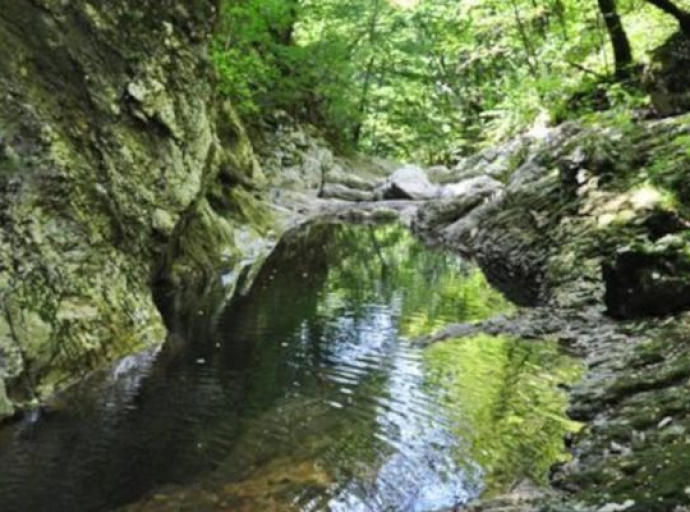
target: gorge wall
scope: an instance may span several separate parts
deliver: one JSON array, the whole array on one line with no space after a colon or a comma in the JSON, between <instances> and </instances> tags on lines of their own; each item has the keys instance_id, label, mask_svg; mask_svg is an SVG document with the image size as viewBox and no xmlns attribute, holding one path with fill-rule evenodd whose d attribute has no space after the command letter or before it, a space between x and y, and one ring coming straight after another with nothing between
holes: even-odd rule
<instances>
[{"instance_id":1,"label":"gorge wall","mask_svg":"<svg viewBox=\"0 0 690 512\"><path fill-rule=\"evenodd\" d=\"M235 264L262 250L262 238L270 221L259 227L263 207L253 194L262 177L245 134L230 105L214 107L212 75L205 53L207 38L213 26L216 6L207 0L117 0L101 2L46 0L13 0L0 10L0 163L0 418L12 414L15 405L43 397L103 362L163 340L166 330L152 297L151 281L163 277L180 285L218 263Z\"/></svg>"}]
</instances>

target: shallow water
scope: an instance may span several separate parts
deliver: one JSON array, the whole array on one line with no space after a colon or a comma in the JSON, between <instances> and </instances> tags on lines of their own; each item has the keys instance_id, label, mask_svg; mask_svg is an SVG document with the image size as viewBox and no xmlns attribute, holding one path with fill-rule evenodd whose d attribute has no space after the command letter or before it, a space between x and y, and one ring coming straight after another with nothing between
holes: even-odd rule
<instances>
[{"instance_id":1,"label":"shallow water","mask_svg":"<svg viewBox=\"0 0 690 512\"><path fill-rule=\"evenodd\" d=\"M524 478L543 479L549 466L563 457L562 435L576 426L564 419L565 397L555 386L576 379L579 366L551 344L483 336L441 344L423 352L408 341L450 322L484 319L509 307L474 266L455 257L425 249L400 226L314 225L282 243L263 269L250 293L232 304L217 318L202 310L175 324L174 334L162 350L132 356L66 394L52 413L32 416L0 432L0 510L5 512L126 510L159 511L248 510L431 511L463 503L484 491L497 492Z\"/></svg>"}]
</instances>

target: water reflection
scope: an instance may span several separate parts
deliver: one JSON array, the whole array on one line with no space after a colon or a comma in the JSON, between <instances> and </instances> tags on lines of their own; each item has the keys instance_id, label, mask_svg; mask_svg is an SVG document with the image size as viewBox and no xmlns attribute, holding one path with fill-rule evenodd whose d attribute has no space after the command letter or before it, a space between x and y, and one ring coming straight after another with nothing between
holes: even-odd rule
<instances>
[{"instance_id":1,"label":"water reflection","mask_svg":"<svg viewBox=\"0 0 690 512\"><path fill-rule=\"evenodd\" d=\"M215 322L202 309L180 324L162 352L143 354L120 363L114 370L73 390L64 400L69 406L47 417L0 431L0 511L99 511L122 507L132 511L205 510L239 510L430 511L468 501L487 486L492 489L523 477L539 478L562 453L561 435L571 426L561 418L565 403L554 384L574 378L574 364L552 346L502 339L472 339L440 346L425 353L405 340L451 321L481 319L509 307L471 264L422 247L404 229L394 226L315 225L284 242L268 262L249 295L237 301Z\"/></svg>"}]
</instances>

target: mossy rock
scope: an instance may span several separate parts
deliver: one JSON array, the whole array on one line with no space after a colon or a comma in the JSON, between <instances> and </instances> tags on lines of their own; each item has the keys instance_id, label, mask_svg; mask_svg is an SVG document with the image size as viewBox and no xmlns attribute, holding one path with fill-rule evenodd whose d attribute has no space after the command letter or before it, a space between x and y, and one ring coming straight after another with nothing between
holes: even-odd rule
<instances>
[{"instance_id":1,"label":"mossy rock","mask_svg":"<svg viewBox=\"0 0 690 512\"><path fill-rule=\"evenodd\" d=\"M650 94L654 108L661 116L667 116L680 114L690 110L690 40L681 32L677 32L652 54L651 61L645 73L644 82Z\"/></svg>"}]
</instances>

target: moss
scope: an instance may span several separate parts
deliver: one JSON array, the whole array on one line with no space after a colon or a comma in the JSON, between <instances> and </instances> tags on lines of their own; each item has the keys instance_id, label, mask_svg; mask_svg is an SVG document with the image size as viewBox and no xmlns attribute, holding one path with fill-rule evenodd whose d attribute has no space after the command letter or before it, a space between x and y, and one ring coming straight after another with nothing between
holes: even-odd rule
<instances>
[{"instance_id":1,"label":"moss","mask_svg":"<svg viewBox=\"0 0 690 512\"><path fill-rule=\"evenodd\" d=\"M0 242L0 294L13 315L14 334L0 326L0 353L12 355L11 396L20 400L47 393L117 357L164 340L163 322L154 304L149 282L162 261L174 267L175 249L180 249L179 276L198 277L217 263L240 264L244 259L238 224L256 222L263 234L272 221L241 192L231 192L219 177L222 167L235 167L249 189L260 176L248 139L230 106L222 112L220 136L215 125L217 115L212 102L212 81L205 78L204 35L211 28L209 2L173 3L161 10L159 5L120 0L99 4L51 2L49 11L28 0L18 0L6 8L0 20L0 93L9 99L0 105L0 214L3 226ZM204 197L217 189L226 201L222 208L212 209ZM225 151L219 147L231 130L235 135ZM62 94L53 94L57 83Z\"/></svg>"},{"instance_id":2,"label":"moss","mask_svg":"<svg viewBox=\"0 0 690 512\"><path fill-rule=\"evenodd\" d=\"M666 348L665 343L661 342L658 340L649 340L637 346L636 346L630 361L629 365L634 368L640 368L653 365L665 361L666 357L665 354Z\"/></svg>"},{"instance_id":3,"label":"moss","mask_svg":"<svg viewBox=\"0 0 690 512\"><path fill-rule=\"evenodd\" d=\"M690 498L687 493L688 483L687 476L690 472L690 454L685 441L675 441L659 449L646 451L618 461L609 472L604 471L594 472L582 484L586 487L605 485L608 493L605 498L595 494L583 493L582 497L586 500L601 504L607 502L623 502L631 499L636 503L630 510L634 512L667 512L679 506L687 505Z\"/></svg>"}]
</instances>

